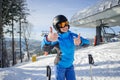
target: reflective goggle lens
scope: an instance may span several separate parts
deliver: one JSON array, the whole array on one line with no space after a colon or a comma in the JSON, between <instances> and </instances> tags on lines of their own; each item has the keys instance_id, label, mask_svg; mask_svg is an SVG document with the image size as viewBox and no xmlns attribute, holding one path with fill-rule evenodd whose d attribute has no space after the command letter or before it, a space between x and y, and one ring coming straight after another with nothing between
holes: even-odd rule
<instances>
[{"instance_id":1,"label":"reflective goggle lens","mask_svg":"<svg viewBox=\"0 0 120 80\"><path fill-rule=\"evenodd\" d=\"M58 24L60 28L64 28L64 27L69 25L69 22L67 21L63 22L62 22Z\"/></svg>"}]
</instances>

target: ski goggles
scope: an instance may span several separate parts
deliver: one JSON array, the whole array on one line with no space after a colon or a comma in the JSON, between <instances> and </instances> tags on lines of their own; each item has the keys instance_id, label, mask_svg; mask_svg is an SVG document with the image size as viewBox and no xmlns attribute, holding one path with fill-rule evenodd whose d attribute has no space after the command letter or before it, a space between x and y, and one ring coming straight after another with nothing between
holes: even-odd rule
<instances>
[{"instance_id":1,"label":"ski goggles","mask_svg":"<svg viewBox=\"0 0 120 80\"><path fill-rule=\"evenodd\" d=\"M69 22L67 21L63 22L62 22L58 24L60 28L64 28L64 27L69 25Z\"/></svg>"}]
</instances>

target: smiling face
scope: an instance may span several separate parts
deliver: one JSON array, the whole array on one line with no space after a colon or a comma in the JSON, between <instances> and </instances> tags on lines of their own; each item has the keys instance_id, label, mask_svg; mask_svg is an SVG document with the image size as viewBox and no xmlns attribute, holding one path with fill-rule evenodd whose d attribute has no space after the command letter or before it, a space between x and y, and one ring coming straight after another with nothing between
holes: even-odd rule
<instances>
[{"instance_id":1,"label":"smiling face","mask_svg":"<svg viewBox=\"0 0 120 80\"><path fill-rule=\"evenodd\" d=\"M67 32L69 28L68 29L68 25L62 28L60 28L60 31L63 32Z\"/></svg>"},{"instance_id":2,"label":"smiling face","mask_svg":"<svg viewBox=\"0 0 120 80\"><path fill-rule=\"evenodd\" d=\"M63 33L68 31L69 27L69 22L67 21L65 21L58 24L58 25L61 32L63 32Z\"/></svg>"}]
</instances>

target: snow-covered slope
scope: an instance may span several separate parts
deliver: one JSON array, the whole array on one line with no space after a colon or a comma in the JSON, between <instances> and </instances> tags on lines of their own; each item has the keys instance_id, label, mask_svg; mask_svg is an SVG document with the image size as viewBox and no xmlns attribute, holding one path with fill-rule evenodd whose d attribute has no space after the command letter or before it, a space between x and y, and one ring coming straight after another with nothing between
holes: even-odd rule
<instances>
[{"instance_id":1,"label":"snow-covered slope","mask_svg":"<svg viewBox=\"0 0 120 80\"><path fill-rule=\"evenodd\" d=\"M89 49L80 50L76 52L75 60L76 72L77 76L77 80L81 80L82 77L83 79L84 80L90 80L90 65L88 63L88 58L87 60L88 56L86 55L91 54L92 54L96 66L92 66L92 70L93 80L120 80L120 42L116 42L118 43L114 43L104 44L99 46L93 47L87 48Z\"/></svg>"},{"instance_id":2,"label":"snow-covered slope","mask_svg":"<svg viewBox=\"0 0 120 80\"><path fill-rule=\"evenodd\" d=\"M75 61L74 61L76 76L77 80L91 80L90 67L90 65L88 63L88 54L92 54L93 58L94 58L95 66L92 66L92 72L93 80L120 80L120 42L117 42L113 43L105 44L94 47L83 48L75 52ZM36 62L30 62L32 61L25 63L19 64L13 67L7 68L0 68L0 80L47 80L46 75L46 66L49 65L51 66L52 70L52 79L50 80L55 80L54 71L54 66L53 62L55 57L55 55L47 55L49 56L44 56L38 57Z\"/></svg>"}]
</instances>

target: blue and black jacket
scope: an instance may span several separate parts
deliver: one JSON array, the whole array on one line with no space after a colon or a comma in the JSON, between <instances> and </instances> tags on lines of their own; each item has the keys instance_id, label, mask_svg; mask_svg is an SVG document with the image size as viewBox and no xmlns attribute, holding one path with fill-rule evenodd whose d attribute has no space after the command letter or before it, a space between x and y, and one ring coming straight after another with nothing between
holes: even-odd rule
<instances>
[{"instance_id":1,"label":"blue and black jacket","mask_svg":"<svg viewBox=\"0 0 120 80\"><path fill-rule=\"evenodd\" d=\"M44 51L48 51L54 47L55 45L59 43L59 48L62 54L61 53L61 58L57 65L63 67L63 68L67 68L71 66L73 64L74 58L75 45L74 44L74 38L78 37L78 35L74 33L73 33L70 31L66 32L61 34L60 32L58 35L59 36L57 41L53 42L51 42L47 41L46 37L48 36L45 36L42 42L41 46ZM82 37L80 37L81 42L80 46L84 46L89 45L90 41L89 43L89 40L85 39Z\"/></svg>"}]
</instances>

